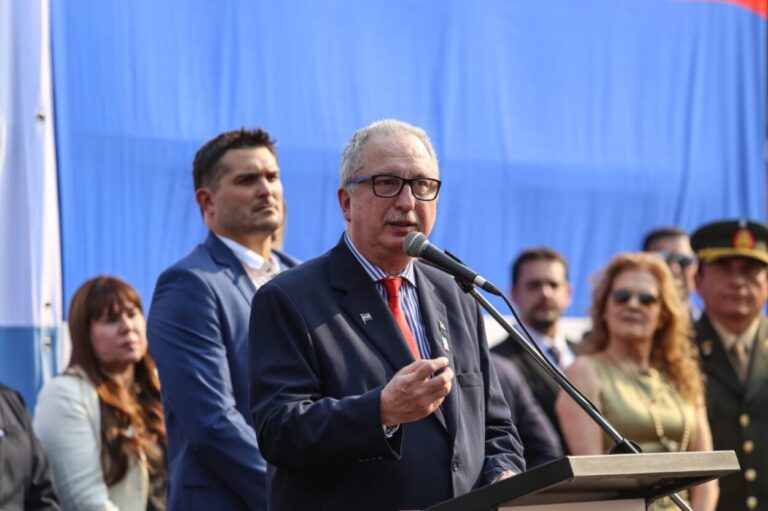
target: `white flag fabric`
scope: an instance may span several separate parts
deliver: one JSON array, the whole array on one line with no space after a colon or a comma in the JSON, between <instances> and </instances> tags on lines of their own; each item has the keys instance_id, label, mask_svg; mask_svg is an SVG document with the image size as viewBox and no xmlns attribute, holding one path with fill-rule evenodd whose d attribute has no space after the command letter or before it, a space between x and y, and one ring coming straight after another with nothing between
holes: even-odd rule
<instances>
[{"instance_id":1,"label":"white flag fabric","mask_svg":"<svg viewBox=\"0 0 768 511\"><path fill-rule=\"evenodd\" d=\"M0 284L0 381L20 391L32 407L38 388L55 370L57 340L62 320L62 296L59 218L52 95L49 8L48 0L0 0Z\"/></svg>"}]
</instances>

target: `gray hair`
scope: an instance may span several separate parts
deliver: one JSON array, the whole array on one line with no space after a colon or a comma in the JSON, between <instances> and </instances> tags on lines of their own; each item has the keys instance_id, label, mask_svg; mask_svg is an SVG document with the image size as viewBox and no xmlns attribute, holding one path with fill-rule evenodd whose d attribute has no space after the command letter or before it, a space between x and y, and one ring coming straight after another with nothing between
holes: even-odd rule
<instances>
[{"instance_id":1,"label":"gray hair","mask_svg":"<svg viewBox=\"0 0 768 511\"><path fill-rule=\"evenodd\" d=\"M424 130L406 122L394 119L383 119L375 122L355 132L344 148L340 168L340 186L350 189L354 186L347 183L363 165L362 155L365 144L372 138L389 136L403 132L412 134L422 142L437 168L437 157L428 135Z\"/></svg>"}]
</instances>

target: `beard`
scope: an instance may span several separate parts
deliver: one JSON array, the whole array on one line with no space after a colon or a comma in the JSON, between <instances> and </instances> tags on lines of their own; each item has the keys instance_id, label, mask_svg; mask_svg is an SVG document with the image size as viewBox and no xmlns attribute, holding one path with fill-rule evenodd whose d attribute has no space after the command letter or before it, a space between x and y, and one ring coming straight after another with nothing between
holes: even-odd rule
<instances>
[{"instance_id":1,"label":"beard","mask_svg":"<svg viewBox=\"0 0 768 511\"><path fill-rule=\"evenodd\" d=\"M230 231L249 235L256 234L271 235L279 228L282 223L282 213L278 208L273 212L268 212L254 211L244 212L231 219L227 226Z\"/></svg>"},{"instance_id":2,"label":"beard","mask_svg":"<svg viewBox=\"0 0 768 511\"><path fill-rule=\"evenodd\" d=\"M554 326L557 320L546 318L529 318L531 319L526 323L538 332L545 332Z\"/></svg>"},{"instance_id":3,"label":"beard","mask_svg":"<svg viewBox=\"0 0 768 511\"><path fill-rule=\"evenodd\" d=\"M539 302L530 311L526 318L526 323L539 332L545 332L554 326L559 318L561 312L557 310L556 306L550 302Z\"/></svg>"}]
</instances>

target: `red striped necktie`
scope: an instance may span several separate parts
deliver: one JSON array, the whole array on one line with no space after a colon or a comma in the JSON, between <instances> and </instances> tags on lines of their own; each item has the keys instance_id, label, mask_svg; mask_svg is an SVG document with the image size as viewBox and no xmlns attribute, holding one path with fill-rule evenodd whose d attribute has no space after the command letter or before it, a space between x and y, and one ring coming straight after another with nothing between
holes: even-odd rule
<instances>
[{"instance_id":1,"label":"red striped necktie","mask_svg":"<svg viewBox=\"0 0 768 511\"><path fill-rule=\"evenodd\" d=\"M407 343L410 350L415 359L418 360L421 358L418 346L414 336L408 324L400 304L399 295L399 291L402 284L403 277L388 277L379 281L385 286L387 294L387 300L388 306Z\"/></svg>"}]
</instances>

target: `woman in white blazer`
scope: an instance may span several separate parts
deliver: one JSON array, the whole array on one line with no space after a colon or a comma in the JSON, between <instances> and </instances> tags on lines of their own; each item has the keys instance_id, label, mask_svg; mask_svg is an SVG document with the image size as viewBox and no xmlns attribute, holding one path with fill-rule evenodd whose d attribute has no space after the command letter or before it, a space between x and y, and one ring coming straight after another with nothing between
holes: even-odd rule
<instances>
[{"instance_id":1,"label":"woman in white blazer","mask_svg":"<svg viewBox=\"0 0 768 511\"><path fill-rule=\"evenodd\" d=\"M34 422L34 428L51 463L56 488L64 510L136 511L165 509L166 481L165 453L166 439L156 369L147 349L145 322L139 297L131 286L116 277L101 276L87 281L75 293L69 309L69 324L73 354L67 369L44 386L38 398Z\"/></svg>"}]
</instances>

